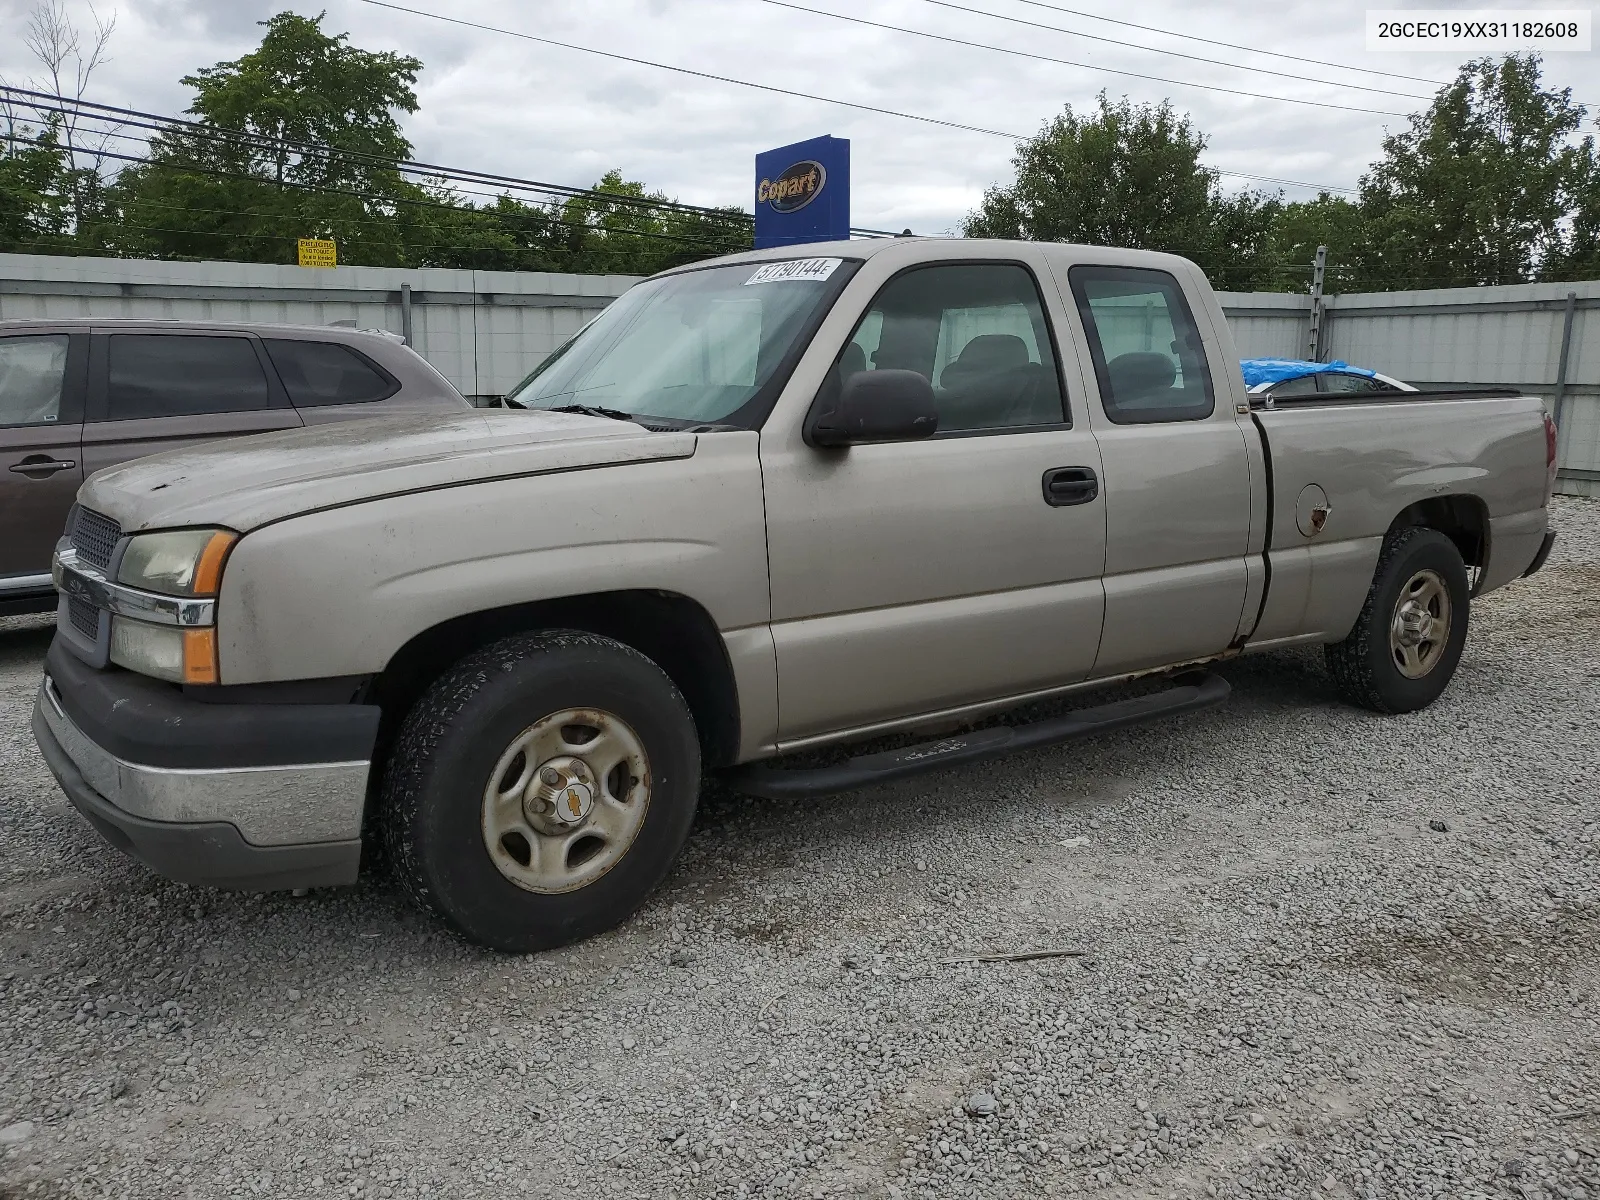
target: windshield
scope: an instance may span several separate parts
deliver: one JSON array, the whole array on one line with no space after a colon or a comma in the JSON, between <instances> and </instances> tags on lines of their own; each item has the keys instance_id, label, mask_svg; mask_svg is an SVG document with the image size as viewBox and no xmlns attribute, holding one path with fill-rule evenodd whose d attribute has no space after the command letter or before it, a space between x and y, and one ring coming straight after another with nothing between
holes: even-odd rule
<instances>
[{"instance_id":1,"label":"windshield","mask_svg":"<svg viewBox=\"0 0 1600 1200\"><path fill-rule=\"evenodd\" d=\"M511 404L540 409L583 406L624 414L698 423L724 422L759 394L848 277L844 259L826 258L743 264L697 270L643 282L623 295L548 358L507 397Z\"/></svg>"}]
</instances>

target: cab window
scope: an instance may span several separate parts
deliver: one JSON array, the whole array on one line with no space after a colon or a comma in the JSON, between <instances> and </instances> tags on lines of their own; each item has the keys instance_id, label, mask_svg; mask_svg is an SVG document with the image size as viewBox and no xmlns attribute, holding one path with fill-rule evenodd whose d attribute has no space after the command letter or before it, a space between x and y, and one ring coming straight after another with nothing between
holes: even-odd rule
<instances>
[{"instance_id":1,"label":"cab window","mask_svg":"<svg viewBox=\"0 0 1600 1200\"><path fill-rule=\"evenodd\" d=\"M1152 269L1081 265L1069 270L1070 286L1088 339L1105 413L1115 423L1145 423L1204 419L1214 411L1212 386L1201 334L1178 281L1169 273Z\"/></svg>"},{"instance_id":2,"label":"cab window","mask_svg":"<svg viewBox=\"0 0 1600 1200\"><path fill-rule=\"evenodd\" d=\"M1068 419L1042 301L1031 273L1019 264L976 263L923 266L897 275L878 293L836 362L835 386L856 372L885 369L908 369L923 375L934 387L940 434L1063 425Z\"/></svg>"}]
</instances>

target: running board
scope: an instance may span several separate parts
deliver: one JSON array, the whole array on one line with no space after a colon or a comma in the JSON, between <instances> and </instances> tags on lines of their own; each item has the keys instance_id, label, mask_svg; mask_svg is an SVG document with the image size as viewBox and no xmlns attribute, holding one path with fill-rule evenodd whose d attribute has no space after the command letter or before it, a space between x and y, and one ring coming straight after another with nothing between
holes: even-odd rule
<instances>
[{"instance_id":1,"label":"running board","mask_svg":"<svg viewBox=\"0 0 1600 1200\"><path fill-rule=\"evenodd\" d=\"M975 761L1007 753L1046 746L1158 718L1193 711L1221 703L1230 695L1230 685L1222 677L1205 673L1194 681L1156 693L1079 710L1058 717L1018 726L993 727L897 749L857 757L837 765L812 769L783 769L760 763L735 769L725 779L738 792L777 800L825 795L896 780L928 771Z\"/></svg>"}]
</instances>

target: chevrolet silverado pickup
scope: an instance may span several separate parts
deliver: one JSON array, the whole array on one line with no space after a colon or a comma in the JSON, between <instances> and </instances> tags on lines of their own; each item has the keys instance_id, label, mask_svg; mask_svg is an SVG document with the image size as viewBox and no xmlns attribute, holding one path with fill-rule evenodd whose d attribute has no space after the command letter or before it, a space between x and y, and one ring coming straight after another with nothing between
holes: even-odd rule
<instances>
[{"instance_id":1,"label":"chevrolet silverado pickup","mask_svg":"<svg viewBox=\"0 0 1600 1200\"><path fill-rule=\"evenodd\" d=\"M109 841L171 878L260 890L353 883L366 848L415 898L468 940L514 952L554 946L618 924L660 883L684 844L707 771L756 796L805 798L1213 705L1228 688L1206 665L1255 650L1320 643L1338 693L1377 712L1405 714L1437 699L1461 656L1472 599L1539 569L1549 549L1554 433L1540 399L1502 392L1319 394L1276 400L1248 395L1224 315L1199 269L1179 256L1067 245L903 238L758 251L677 268L642 282L541 363L501 409L328 425L176 451L97 473L84 484L53 563L60 611L33 722L40 749L70 800ZM1058 697L1054 717L996 725L994 713ZM1139 679L1119 697L1071 709L1071 693Z\"/></svg>"}]
</instances>

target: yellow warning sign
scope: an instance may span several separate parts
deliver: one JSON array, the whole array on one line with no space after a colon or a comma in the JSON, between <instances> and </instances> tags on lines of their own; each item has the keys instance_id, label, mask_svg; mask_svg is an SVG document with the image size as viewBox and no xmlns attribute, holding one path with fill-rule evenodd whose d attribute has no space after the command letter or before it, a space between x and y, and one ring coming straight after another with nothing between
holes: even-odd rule
<instances>
[{"instance_id":1,"label":"yellow warning sign","mask_svg":"<svg viewBox=\"0 0 1600 1200\"><path fill-rule=\"evenodd\" d=\"M298 242L298 265L305 267L333 267L337 266L336 255L336 243L332 240L300 238Z\"/></svg>"}]
</instances>

